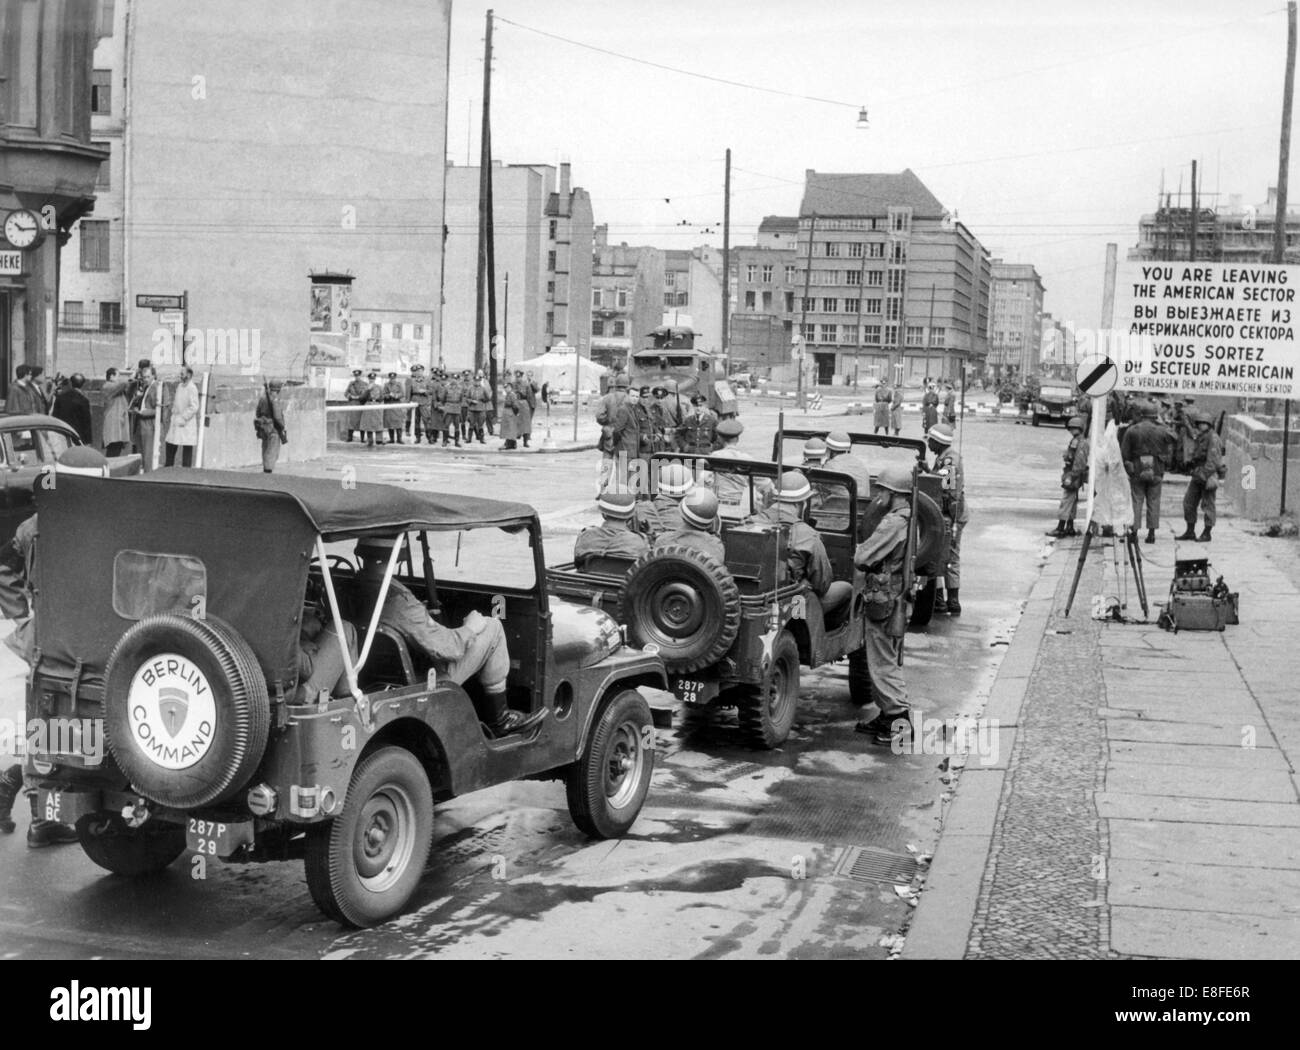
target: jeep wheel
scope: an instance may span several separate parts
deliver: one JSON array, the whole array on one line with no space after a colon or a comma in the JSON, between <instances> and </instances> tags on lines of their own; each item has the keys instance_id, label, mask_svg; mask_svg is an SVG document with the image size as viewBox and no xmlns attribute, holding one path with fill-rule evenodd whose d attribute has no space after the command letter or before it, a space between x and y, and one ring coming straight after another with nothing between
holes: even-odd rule
<instances>
[{"instance_id":1,"label":"jeep wheel","mask_svg":"<svg viewBox=\"0 0 1300 1050\"><path fill-rule=\"evenodd\" d=\"M636 691L625 690L614 697L601 713L581 757L566 770L565 782L569 810L575 826L593 838L614 838L626 833L638 817L649 787L654 761L652 716L646 700Z\"/></svg>"},{"instance_id":2,"label":"jeep wheel","mask_svg":"<svg viewBox=\"0 0 1300 1050\"><path fill-rule=\"evenodd\" d=\"M120 815L110 811L85 815L77 821L76 829L82 850L94 863L112 873L125 876L137 876L160 871L172 863L186 849L186 835L182 825L150 819L138 828L129 828Z\"/></svg>"},{"instance_id":3,"label":"jeep wheel","mask_svg":"<svg viewBox=\"0 0 1300 1050\"><path fill-rule=\"evenodd\" d=\"M772 749L780 746L787 738L794 723L800 684L800 670L798 646L792 635L784 630L776 641L770 666L763 685L747 687L738 700L738 718L742 733L752 746L762 749Z\"/></svg>"},{"instance_id":4,"label":"jeep wheel","mask_svg":"<svg viewBox=\"0 0 1300 1050\"><path fill-rule=\"evenodd\" d=\"M937 591L937 579L932 577L927 582L918 592L912 610L909 621L911 627L925 627L932 621Z\"/></svg>"},{"instance_id":5,"label":"jeep wheel","mask_svg":"<svg viewBox=\"0 0 1300 1050\"><path fill-rule=\"evenodd\" d=\"M669 546L642 554L628 572L621 596L618 621L627 625L630 641L639 646L656 645L668 671L679 674L694 672L713 664L727 653L738 634L741 617L740 595L736 583L727 568L700 550L680 546Z\"/></svg>"},{"instance_id":6,"label":"jeep wheel","mask_svg":"<svg viewBox=\"0 0 1300 1050\"><path fill-rule=\"evenodd\" d=\"M145 618L128 629L110 654L105 673L105 729L110 752L134 789L149 800L183 811L227 801L243 788L261 763L269 736L270 706L265 679L250 645L228 625L216 618L196 619L175 613Z\"/></svg>"},{"instance_id":7,"label":"jeep wheel","mask_svg":"<svg viewBox=\"0 0 1300 1050\"><path fill-rule=\"evenodd\" d=\"M342 812L330 822L310 826L307 837L305 860L306 879L313 900L326 915L351 927L371 927L400 912L415 890L429 856L433 832L433 797L426 771L412 753L401 747L384 747L360 760L351 778Z\"/></svg>"},{"instance_id":8,"label":"jeep wheel","mask_svg":"<svg viewBox=\"0 0 1300 1050\"><path fill-rule=\"evenodd\" d=\"M863 707L875 700L866 649L863 647L850 653L848 659L848 679L851 702L858 707Z\"/></svg>"},{"instance_id":9,"label":"jeep wheel","mask_svg":"<svg viewBox=\"0 0 1300 1050\"><path fill-rule=\"evenodd\" d=\"M916 573L936 577L947 567L941 561L947 542L947 523L939 506L932 498L923 493L917 493L917 525L918 531L914 564Z\"/></svg>"}]
</instances>

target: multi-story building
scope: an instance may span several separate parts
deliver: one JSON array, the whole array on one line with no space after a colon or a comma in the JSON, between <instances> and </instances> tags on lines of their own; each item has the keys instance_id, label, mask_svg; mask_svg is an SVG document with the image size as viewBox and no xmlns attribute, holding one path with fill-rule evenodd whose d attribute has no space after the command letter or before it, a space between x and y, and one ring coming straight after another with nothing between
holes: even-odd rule
<instances>
[{"instance_id":1,"label":"multi-story building","mask_svg":"<svg viewBox=\"0 0 1300 1050\"><path fill-rule=\"evenodd\" d=\"M396 369L407 375L412 364L427 363L441 367L444 363L434 353L434 312L420 310L370 309L352 308L349 335L349 360L360 362L357 366L379 370Z\"/></svg>"},{"instance_id":2,"label":"multi-story building","mask_svg":"<svg viewBox=\"0 0 1300 1050\"><path fill-rule=\"evenodd\" d=\"M450 0L422 4L377 0L360 19L355 4L338 0L269 5L253 0L177 5L166 0L101 0L100 10L113 32L96 47L88 91L92 139L106 144L111 158L100 169L99 204L72 232L60 271L58 314L65 369L97 370L157 354L160 318L137 297L186 294L194 364L218 374L249 372L249 361L217 351L236 342L260 347L256 371L297 379L307 375L312 336L312 271L352 275L351 307L440 314Z\"/></svg>"},{"instance_id":3,"label":"multi-story building","mask_svg":"<svg viewBox=\"0 0 1300 1050\"><path fill-rule=\"evenodd\" d=\"M660 323L662 316L662 291L664 284L663 252L653 247L630 247L625 243L610 246L607 242L607 226L596 226L592 267L591 358L603 366L619 365L626 367L628 354L647 345L646 337Z\"/></svg>"},{"instance_id":4,"label":"multi-story building","mask_svg":"<svg viewBox=\"0 0 1300 1050\"><path fill-rule=\"evenodd\" d=\"M91 112L102 89L91 62L97 39L111 31L114 5L85 0L3 0L0 5L0 214L5 232L0 238L0 397L5 397L17 363L39 364L51 373L67 364L59 352L56 323L61 256L77 258L77 247L61 252L69 230L95 206L97 176L107 165L108 151L92 137Z\"/></svg>"},{"instance_id":5,"label":"multi-story building","mask_svg":"<svg viewBox=\"0 0 1300 1050\"><path fill-rule=\"evenodd\" d=\"M506 362L533 357L562 342L588 352L590 338L591 266L594 232L592 206L588 191L570 186L570 165L508 165L493 161L492 180L497 323ZM478 225L481 168L447 165L447 226L442 347L447 367L475 368Z\"/></svg>"},{"instance_id":6,"label":"multi-story building","mask_svg":"<svg viewBox=\"0 0 1300 1050\"><path fill-rule=\"evenodd\" d=\"M797 312L799 332L811 364L813 381L822 384L853 382L856 377L888 377L894 381L915 382L926 376L955 378L964 366L982 369L988 346L988 306L990 267L987 251L967 228L953 218L910 169L896 174L824 174L808 170L799 219Z\"/></svg>"},{"instance_id":7,"label":"multi-story building","mask_svg":"<svg viewBox=\"0 0 1300 1050\"><path fill-rule=\"evenodd\" d=\"M1025 377L1037 373L1042 344L1044 287L1040 276L1032 264L1011 264L995 258L992 262L992 321L988 364L997 380L1016 376Z\"/></svg>"},{"instance_id":8,"label":"multi-story building","mask_svg":"<svg viewBox=\"0 0 1300 1050\"><path fill-rule=\"evenodd\" d=\"M664 252L664 278L662 324L688 326L695 331L695 349L713 353L721 352L723 285L721 250L705 245L689 250L669 250Z\"/></svg>"},{"instance_id":9,"label":"multi-story building","mask_svg":"<svg viewBox=\"0 0 1300 1050\"><path fill-rule=\"evenodd\" d=\"M1196 260L1215 262L1264 262L1272 260L1277 211L1277 187L1269 187L1266 201L1253 206L1243 206L1241 195L1232 195L1222 210L1200 207L1196 211ZM1127 252L1128 261L1191 260L1192 208L1171 205L1171 196L1167 196L1164 205L1155 212L1143 215L1139 222L1139 242ZM1284 261L1289 264L1300 263L1300 212L1289 207L1285 218L1286 236Z\"/></svg>"},{"instance_id":10,"label":"multi-story building","mask_svg":"<svg viewBox=\"0 0 1300 1050\"><path fill-rule=\"evenodd\" d=\"M1051 313L1044 313L1042 317L1039 361L1038 370L1040 374L1057 378L1072 378L1076 363L1076 347L1073 327L1054 318Z\"/></svg>"},{"instance_id":11,"label":"multi-story building","mask_svg":"<svg viewBox=\"0 0 1300 1050\"><path fill-rule=\"evenodd\" d=\"M794 240L791 236L784 248L743 246L731 249L729 353L732 365L766 369L779 369L791 365L791 348L799 272ZM798 231L797 220L789 219L790 230ZM766 225L774 220L764 219Z\"/></svg>"},{"instance_id":12,"label":"multi-story building","mask_svg":"<svg viewBox=\"0 0 1300 1050\"><path fill-rule=\"evenodd\" d=\"M766 216L760 223L756 243L758 247L782 250L792 250L796 247L799 231L799 221L797 217L789 216Z\"/></svg>"}]
</instances>

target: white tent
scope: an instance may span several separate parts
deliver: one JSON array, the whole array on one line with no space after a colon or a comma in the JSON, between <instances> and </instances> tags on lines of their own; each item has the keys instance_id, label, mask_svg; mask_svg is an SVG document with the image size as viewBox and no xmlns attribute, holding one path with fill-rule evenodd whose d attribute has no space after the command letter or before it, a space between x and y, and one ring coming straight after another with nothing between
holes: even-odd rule
<instances>
[{"instance_id":1,"label":"white tent","mask_svg":"<svg viewBox=\"0 0 1300 1050\"><path fill-rule=\"evenodd\" d=\"M608 369L578 354L573 348L559 343L547 353L521 361L506 361L506 368L511 376L517 369L532 373L538 385L549 384L550 388L559 393L574 391L576 373L580 390L598 393L601 377Z\"/></svg>"}]
</instances>

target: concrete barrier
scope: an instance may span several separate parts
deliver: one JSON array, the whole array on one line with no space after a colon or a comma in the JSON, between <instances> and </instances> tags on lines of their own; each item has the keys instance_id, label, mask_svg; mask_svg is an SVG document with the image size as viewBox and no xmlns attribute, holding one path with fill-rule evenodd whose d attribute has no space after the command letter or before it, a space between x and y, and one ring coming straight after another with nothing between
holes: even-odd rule
<instances>
[{"instance_id":1,"label":"concrete barrier","mask_svg":"<svg viewBox=\"0 0 1300 1050\"><path fill-rule=\"evenodd\" d=\"M1222 434L1226 448L1227 471L1226 488L1233 496L1236 511L1253 520L1264 520L1278 515L1280 503L1283 453L1282 417L1258 417L1246 414L1227 416ZM1300 422L1300 413L1293 413L1289 449L1286 504L1289 510L1300 510L1300 436L1296 433Z\"/></svg>"}]
</instances>

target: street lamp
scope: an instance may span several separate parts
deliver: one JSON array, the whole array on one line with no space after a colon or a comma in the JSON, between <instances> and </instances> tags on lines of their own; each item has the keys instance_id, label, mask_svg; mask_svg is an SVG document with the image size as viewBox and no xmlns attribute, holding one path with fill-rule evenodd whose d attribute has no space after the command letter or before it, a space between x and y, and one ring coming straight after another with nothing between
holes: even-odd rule
<instances>
[{"instance_id":1,"label":"street lamp","mask_svg":"<svg viewBox=\"0 0 1300 1050\"><path fill-rule=\"evenodd\" d=\"M868 111L866 106L861 107L855 126L857 130L868 130L869 126Z\"/></svg>"}]
</instances>

